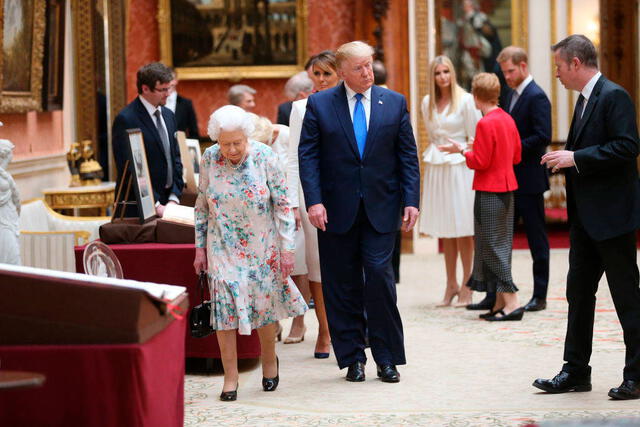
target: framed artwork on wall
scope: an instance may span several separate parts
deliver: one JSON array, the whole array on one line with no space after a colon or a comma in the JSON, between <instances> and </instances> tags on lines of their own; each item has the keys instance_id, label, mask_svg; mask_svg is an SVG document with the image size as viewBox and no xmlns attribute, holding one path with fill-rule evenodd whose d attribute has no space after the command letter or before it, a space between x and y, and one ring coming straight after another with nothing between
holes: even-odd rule
<instances>
[{"instance_id":1,"label":"framed artwork on wall","mask_svg":"<svg viewBox=\"0 0 640 427\"><path fill-rule=\"evenodd\" d=\"M160 31L161 60L166 64L175 67L181 79L221 79L238 80L246 78L286 78L301 70L306 59L306 29L307 13L306 0L158 0L158 19Z\"/></svg>"},{"instance_id":2,"label":"framed artwork on wall","mask_svg":"<svg viewBox=\"0 0 640 427\"><path fill-rule=\"evenodd\" d=\"M3 36L0 40L0 113L21 113L34 110L41 111L42 107L42 89L44 38L45 28L45 13L46 5L45 0L0 0L0 32Z\"/></svg>"},{"instance_id":3,"label":"framed artwork on wall","mask_svg":"<svg viewBox=\"0 0 640 427\"><path fill-rule=\"evenodd\" d=\"M466 89L470 90L472 77L479 72L496 72L500 69L495 59L502 48L511 45L520 46L528 50L527 14L528 8L528 0L436 0L436 16L441 17L437 23L436 55L443 54L449 57L454 64L459 84Z\"/></svg>"},{"instance_id":4,"label":"framed artwork on wall","mask_svg":"<svg viewBox=\"0 0 640 427\"><path fill-rule=\"evenodd\" d=\"M156 214L154 197L144 144L142 133L140 129L128 129L130 154L130 169L132 176L132 182L136 198L140 220L144 222L154 218Z\"/></svg>"}]
</instances>

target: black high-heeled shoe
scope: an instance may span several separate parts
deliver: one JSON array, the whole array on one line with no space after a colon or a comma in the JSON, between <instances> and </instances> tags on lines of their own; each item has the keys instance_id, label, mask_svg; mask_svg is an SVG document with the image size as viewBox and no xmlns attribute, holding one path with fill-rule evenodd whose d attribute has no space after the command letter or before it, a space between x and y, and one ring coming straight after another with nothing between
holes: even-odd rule
<instances>
[{"instance_id":1,"label":"black high-heeled shoe","mask_svg":"<svg viewBox=\"0 0 640 427\"><path fill-rule=\"evenodd\" d=\"M492 308L489 312L479 315L479 318L482 319L487 319L488 317L492 317L496 315L496 314L500 314L504 315L504 313L502 309L498 309L494 311Z\"/></svg>"},{"instance_id":2,"label":"black high-heeled shoe","mask_svg":"<svg viewBox=\"0 0 640 427\"><path fill-rule=\"evenodd\" d=\"M263 376L262 381L263 390L266 392L275 391L279 383L279 361L278 357L276 357L277 365L277 375L273 378L267 378Z\"/></svg>"},{"instance_id":3,"label":"black high-heeled shoe","mask_svg":"<svg viewBox=\"0 0 640 427\"><path fill-rule=\"evenodd\" d=\"M238 383L235 390L226 392L222 391L220 395L220 400L223 401L237 401L237 397Z\"/></svg>"}]
</instances>

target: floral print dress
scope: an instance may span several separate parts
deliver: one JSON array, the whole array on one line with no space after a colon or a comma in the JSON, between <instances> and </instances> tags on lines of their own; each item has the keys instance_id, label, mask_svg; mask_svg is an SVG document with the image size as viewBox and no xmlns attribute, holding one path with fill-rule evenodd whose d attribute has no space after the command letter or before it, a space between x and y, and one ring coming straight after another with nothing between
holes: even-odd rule
<instances>
[{"instance_id":1,"label":"floral print dress","mask_svg":"<svg viewBox=\"0 0 640 427\"><path fill-rule=\"evenodd\" d=\"M277 157L269 146L249 140L247 159L238 165L233 165L222 156L217 144L206 150L201 161L197 201L195 207L196 248L206 248L209 280L212 302L211 324L215 330L225 330L238 329L240 334L247 335L254 329L262 327L278 320L303 314L308 309L303 297L290 279L283 279L280 267L280 251L295 251L294 237L295 223L287 195L286 179Z\"/></svg>"}]
</instances>

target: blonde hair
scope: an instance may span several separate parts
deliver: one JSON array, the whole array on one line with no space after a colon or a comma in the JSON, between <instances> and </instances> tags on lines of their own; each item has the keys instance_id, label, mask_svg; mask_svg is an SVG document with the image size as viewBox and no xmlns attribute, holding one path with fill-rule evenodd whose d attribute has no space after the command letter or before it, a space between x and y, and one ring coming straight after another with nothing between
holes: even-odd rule
<instances>
[{"instance_id":1,"label":"blonde hair","mask_svg":"<svg viewBox=\"0 0 640 427\"><path fill-rule=\"evenodd\" d=\"M479 73L472 79L472 94L479 100L486 103L497 105L500 92L500 83L496 74L492 73Z\"/></svg>"},{"instance_id":2,"label":"blonde hair","mask_svg":"<svg viewBox=\"0 0 640 427\"><path fill-rule=\"evenodd\" d=\"M341 65L345 60L356 57L360 58L364 57L373 56L375 50L371 46L364 42L360 41L354 41L343 44L336 51L335 55L337 68L340 69Z\"/></svg>"},{"instance_id":3,"label":"blonde hair","mask_svg":"<svg viewBox=\"0 0 640 427\"><path fill-rule=\"evenodd\" d=\"M265 117L261 116L251 113L249 113L254 125L254 131L249 137L254 140L262 143L266 145L271 146L273 137L274 127L271 121Z\"/></svg>"},{"instance_id":4,"label":"blonde hair","mask_svg":"<svg viewBox=\"0 0 640 427\"><path fill-rule=\"evenodd\" d=\"M466 92L463 88L458 85L457 81L456 72L452 62L446 55L441 55L434 58L429 67L429 73L430 77L428 81L428 85L429 103L427 111L427 117L430 118L432 111L436 111L437 107L437 102L442 96L440 89L435 82L435 71L438 65L444 65L449 69L451 82L451 103L447 115L454 113L457 109L461 98Z\"/></svg>"}]
</instances>

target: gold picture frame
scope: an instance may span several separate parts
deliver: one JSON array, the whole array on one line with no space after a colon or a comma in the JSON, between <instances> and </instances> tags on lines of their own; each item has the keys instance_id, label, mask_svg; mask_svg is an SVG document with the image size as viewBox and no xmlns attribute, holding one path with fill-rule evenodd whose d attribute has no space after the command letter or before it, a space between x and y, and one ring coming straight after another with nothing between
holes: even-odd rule
<instances>
[{"instance_id":1,"label":"gold picture frame","mask_svg":"<svg viewBox=\"0 0 640 427\"><path fill-rule=\"evenodd\" d=\"M45 0L26 0L20 1L0 0L0 59L0 113L23 113L29 111L42 111L42 85L46 3ZM4 45L9 39L10 45Z\"/></svg>"},{"instance_id":2,"label":"gold picture frame","mask_svg":"<svg viewBox=\"0 0 640 427\"><path fill-rule=\"evenodd\" d=\"M291 3L295 3L295 63L260 65L208 65L204 66L175 64L173 51L175 39L172 29L172 20L177 20L177 15L171 13L171 5L173 0L158 0L158 21L160 33L160 45L161 61L170 66L175 66L180 79L189 80L226 79L232 81L254 78L287 78L302 70L306 60L307 50L306 34L308 13L307 0L292 0L275 3L279 7L290 7ZM214 5L218 3L222 6L225 2L221 0L212 0ZM209 34L203 34L203 37L213 37ZM180 0L184 3L187 0Z\"/></svg>"},{"instance_id":3,"label":"gold picture frame","mask_svg":"<svg viewBox=\"0 0 640 427\"><path fill-rule=\"evenodd\" d=\"M483 71L494 72L493 66L488 68L488 64L482 64L483 61L490 62L495 66L495 57L500 50L495 48L500 45L504 47L511 45L519 46L528 51L528 0L494 0L490 2L484 2L483 6L488 7L493 10L485 10L477 6L472 18L467 17L465 7L475 3L462 0L436 0L435 7L435 16L441 18L436 20L436 55L443 54L448 55L454 63L459 81L463 87L469 89L471 77L478 72ZM478 39L485 38L482 43L473 43L474 35ZM477 58L473 59L468 55L463 58L468 51L473 52ZM476 18L476 12L484 16L484 18ZM473 69L473 62L477 62L477 69ZM493 41L492 37L496 38L497 43ZM508 22L503 21L507 16ZM453 45L452 52L449 45ZM490 53L486 52L490 48Z\"/></svg>"}]
</instances>

